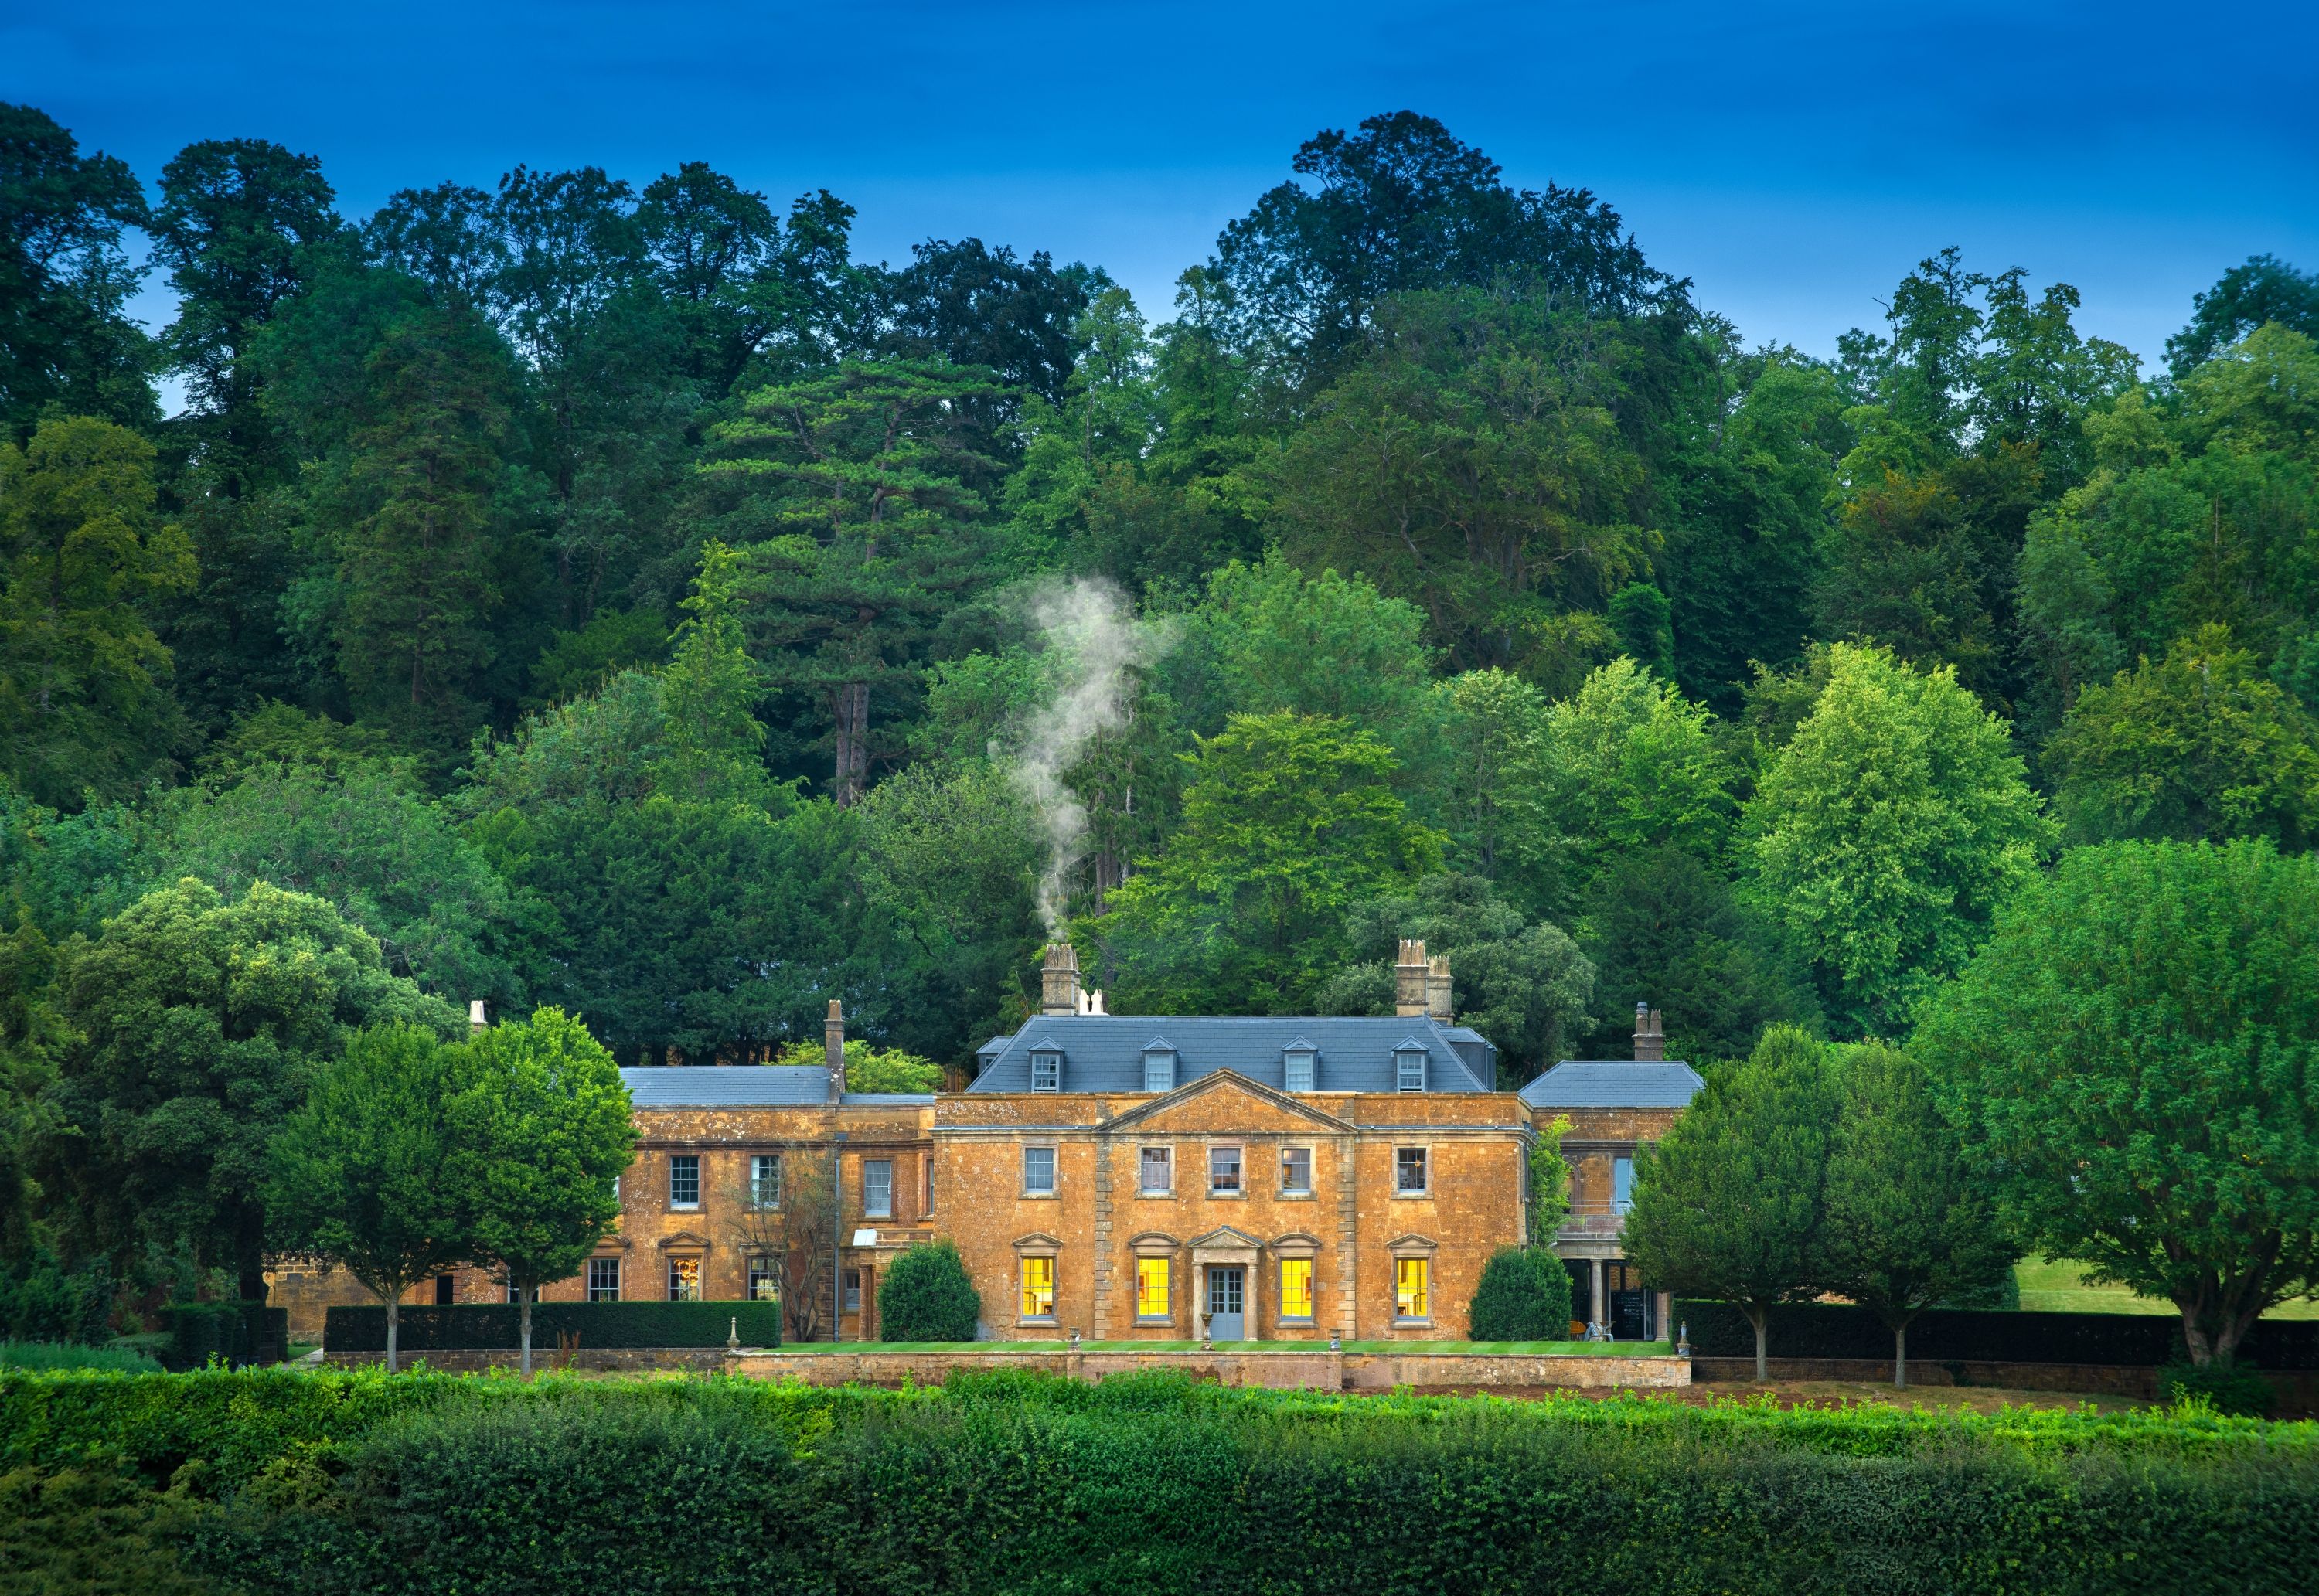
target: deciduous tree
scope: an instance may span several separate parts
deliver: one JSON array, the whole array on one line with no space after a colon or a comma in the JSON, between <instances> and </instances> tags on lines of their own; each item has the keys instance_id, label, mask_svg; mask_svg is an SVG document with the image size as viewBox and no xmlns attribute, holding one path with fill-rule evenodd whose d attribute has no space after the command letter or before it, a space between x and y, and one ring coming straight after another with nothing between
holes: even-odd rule
<instances>
[{"instance_id":1,"label":"deciduous tree","mask_svg":"<svg viewBox=\"0 0 2319 1596\"><path fill-rule=\"evenodd\" d=\"M1936 1072L1948 1108L1965 1131L1967 1154L2023 1242L2050 1256L2085 1260L2091 1276L2176 1304L2193 1363L2228 1361L2264 1310L2319 1289L2319 859L2281 857L2266 840L2227 843L2124 843L2073 850L2002 915L1995 936L1936 1003L1911 1044Z\"/></svg>"},{"instance_id":2,"label":"deciduous tree","mask_svg":"<svg viewBox=\"0 0 2319 1596\"><path fill-rule=\"evenodd\" d=\"M1884 1042L1870 1042L1848 1052L1836 1071L1838 1110L1830 1144L1816 1269L1820 1284L1877 1312L1895 1338L1894 1384L1906 1387L1906 1338L1910 1322L1926 1309L1944 1303L1962 1303L1995 1292L2018 1255L1981 1183L1967 1172L1957 1132L1941 1114L1925 1069L1908 1053Z\"/></svg>"},{"instance_id":3,"label":"deciduous tree","mask_svg":"<svg viewBox=\"0 0 2319 1596\"><path fill-rule=\"evenodd\" d=\"M1811 1296L1817 1288L1813 1267L1835 1105L1823 1045L1793 1026L1774 1026L1744 1064L1716 1075L1658 1145L1638 1150L1633 1204L1624 1225L1624 1248L1647 1281L1662 1290L1730 1302L1743 1312L1756 1332L1756 1379L1768 1380L1767 1325L1773 1305Z\"/></svg>"},{"instance_id":4,"label":"deciduous tree","mask_svg":"<svg viewBox=\"0 0 2319 1596\"><path fill-rule=\"evenodd\" d=\"M519 1299L522 1372L531 1373L531 1306L538 1286L575 1274L619 1215L614 1184L632 1161L637 1137L627 1092L612 1058L577 1018L549 1006L523 1020L496 1024L462 1047L448 1106L452 1153L439 1177L457 1190L469 1215L465 1252L473 1261L498 1270Z\"/></svg>"},{"instance_id":5,"label":"deciduous tree","mask_svg":"<svg viewBox=\"0 0 2319 1596\"><path fill-rule=\"evenodd\" d=\"M404 1023L358 1031L340 1055L318 1066L303 1105L288 1114L270 1143L266 1204L270 1241L280 1250L313 1255L342 1266L386 1303L386 1369L397 1370L400 1297L411 1286L465 1258L465 1237L461 1190L446 1176L455 1161L447 1112L454 1078L451 1051L435 1032Z\"/></svg>"}]
</instances>

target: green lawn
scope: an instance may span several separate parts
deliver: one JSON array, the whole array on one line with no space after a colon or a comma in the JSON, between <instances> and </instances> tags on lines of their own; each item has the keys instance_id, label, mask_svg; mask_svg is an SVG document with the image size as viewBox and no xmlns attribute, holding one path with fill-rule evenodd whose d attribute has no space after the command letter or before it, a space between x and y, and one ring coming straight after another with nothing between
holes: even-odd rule
<instances>
[{"instance_id":1,"label":"green lawn","mask_svg":"<svg viewBox=\"0 0 2319 1596\"><path fill-rule=\"evenodd\" d=\"M1638 1357L1669 1355L1670 1343L1555 1341L1528 1342L1404 1341L1367 1340L1343 1343L1344 1351L1367 1354L1377 1353ZM982 1351L1051 1352L1067 1349L1067 1343L1057 1339L974 1342L812 1343L779 1348L777 1355L808 1356L837 1352L877 1351L904 1353ZM1200 1343L1190 1340L1141 1340L1133 1341L1083 1341L1082 1351L1196 1351ZM1325 1350L1325 1341L1218 1342L1217 1349L1264 1353L1305 1353Z\"/></svg>"},{"instance_id":2,"label":"green lawn","mask_svg":"<svg viewBox=\"0 0 2319 1596\"><path fill-rule=\"evenodd\" d=\"M2020 1306L2024 1311L2128 1313L2174 1316L2178 1312L2170 1303L2159 1299L2139 1296L2121 1286L2084 1285L2080 1277L2084 1266L2071 1260L2056 1260L2033 1256L2016 1265L2016 1276L2020 1286ZM2319 1319L2319 1303L2304 1301L2283 1303L2267 1312L2266 1319Z\"/></svg>"}]
</instances>

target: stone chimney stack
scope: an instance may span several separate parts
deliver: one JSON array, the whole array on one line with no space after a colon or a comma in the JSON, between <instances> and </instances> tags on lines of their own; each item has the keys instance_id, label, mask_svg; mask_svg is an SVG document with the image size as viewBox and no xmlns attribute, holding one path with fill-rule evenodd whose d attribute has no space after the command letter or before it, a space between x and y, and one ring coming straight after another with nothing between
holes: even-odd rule
<instances>
[{"instance_id":1,"label":"stone chimney stack","mask_svg":"<svg viewBox=\"0 0 2319 1596\"><path fill-rule=\"evenodd\" d=\"M469 1005L470 1037L478 1036L488 1028L488 1022L485 1000L481 999L471 999Z\"/></svg>"},{"instance_id":2,"label":"stone chimney stack","mask_svg":"<svg viewBox=\"0 0 2319 1596\"><path fill-rule=\"evenodd\" d=\"M1453 1018L1452 987L1448 959L1447 955L1432 956L1427 960L1426 996L1426 1013L1431 1017L1446 1023Z\"/></svg>"},{"instance_id":3,"label":"stone chimney stack","mask_svg":"<svg viewBox=\"0 0 2319 1596\"><path fill-rule=\"evenodd\" d=\"M1665 1040L1660 1012L1648 1006L1647 1003L1638 1002L1637 1005L1636 1023L1633 1039L1634 1059L1638 1061L1662 1061L1665 1057Z\"/></svg>"},{"instance_id":4,"label":"stone chimney stack","mask_svg":"<svg viewBox=\"0 0 2319 1596\"><path fill-rule=\"evenodd\" d=\"M828 1003L825 1025L825 1043L827 1077L826 1100L832 1106L840 1103L844 1088L844 1023L840 1001L833 997Z\"/></svg>"},{"instance_id":5,"label":"stone chimney stack","mask_svg":"<svg viewBox=\"0 0 2319 1596\"><path fill-rule=\"evenodd\" d=\"M1072 943L1061 940L1048 945L1042 971L1042 1014L1049 1016L1069 1016L1084 1012L1078 960Z\"/></svg>"},{"instance_id":6,"label":"stone chimney stack","mask_svg":"<svg viewBox=\"0 0 2319 1596\"><path fill-rule=\"evenodd\" d=\"M1423 940L1404 938L1399 940L1399 949L1394 971L1396 1015L1400 1017L1419 1017L1429 1011L1430 969Z\"/></svg>"}]
</instances>

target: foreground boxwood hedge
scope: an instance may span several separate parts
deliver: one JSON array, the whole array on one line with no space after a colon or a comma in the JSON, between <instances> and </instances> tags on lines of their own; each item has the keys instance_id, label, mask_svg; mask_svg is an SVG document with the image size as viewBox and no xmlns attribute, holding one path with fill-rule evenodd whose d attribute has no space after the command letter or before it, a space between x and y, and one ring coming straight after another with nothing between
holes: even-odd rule
<instances>
[{"instance_id":1,"label":"foreground boxwood hedge","mask_svg":"<svg viewBox=\"0 0 2319 1596\"><path fill-rule=\"evenodd\" d=\"M2161 1315L1933 1310L1921 1314L1910 1326L1907 1346L1911 1361L2000 1361L2155 1367L2187 1359L2179 1318ZM1766 1337L1771 1357L1892 1359L1894 1339L1873 1311L1855 1306L1809 1303L1774 1307ZM2240 1361L2280 1371L2319 1369L2319 1321L2260 1321L2241 1348ZM1683 1300L1674 1303L1674 1319L1687 1323L1694 1355L1754 1357L1754 1331L1737 1308L1719 1303Z\"/></svg>"},{"instance_id":2,"label":"foreground boxwood hedge","mask_svg":"<svg viewBox=\"0 0 2319 1596\"><path fill-rule=\"evenodd\" d=\"M725 1346L737 1320L739 1341L745 1347L768 1348L780 1346L781 1315L778 1303L751 1300L678 1302L634 1301L591 1303L534 1303L532 1320L534 1353L555 1351L565 1336L575 1335L582 1348L707 1348ZM402 1308L398 1320L398 1351L403 1357L432 1350L512 1350L519 1346L520 1310L517 1304L462 1304ZM383 1306L333 1306L325 1314L324 1345L328 1351L384 1352L386 1333Z\"/></svg>"},{"instance_id":3,"label":"foreground boxwood hedge","mask_svg":"<svg viewBox=\"0 0 2319 1596\"><path fill-rule=\"evenodd\" d=\"M164 1552L215 1591L907 1592L1310 1591L2278 1591L2305 1590L2319 1548L2319 1428L2183 1414L2042 1411L1983 1417L1625 1400L1518 1402L1229 1392L1167 1375L1127 1375L1092 1387L1024 1375L959 1376L944 1390L876 1393L731 1380L593 1381L256 1371L155 1376L0 1374L0 1483L15 1479L18 1501L95 1502ZM39 1493L23 1483L69 1474L115 1482ZM157 1512L122 1511L122 1489L146 1492Z\"/></svg>"}]
</instances>

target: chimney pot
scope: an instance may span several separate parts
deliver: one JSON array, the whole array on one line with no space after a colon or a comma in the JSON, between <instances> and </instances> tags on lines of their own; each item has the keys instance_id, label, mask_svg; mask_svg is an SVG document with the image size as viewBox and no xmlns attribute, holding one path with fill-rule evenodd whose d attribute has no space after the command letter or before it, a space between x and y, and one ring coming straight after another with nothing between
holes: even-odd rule
<instances>
[{"instance_id":1,"label":"chimney pot","mask_svg":"<svg viewBox=\"0 0 2319 1596\"><path fill-rule=\"evenodd\" d=\"M1659 1011L1650 1008L1647 1004L1638 1002L1634 1036L1634 1057L1637 1061L1662 1061L1665 1056L1665 1040Z\"/></svg>"},{"instance_id":2,"label":"chimney pot","mask_svg":"<svg viewBox=\"0 0 2319 1596\"><path fill-rule=\"evenodd\" d=\"M1075 949L1068 941L1058 941L1048 945L1042 970L1042 1014L1050 1016L1069 1016L1086 1012Z\"/></svg>"},{"instance_id":3,"label":"chimney pot","mask_svg":"<svg viewBox=\"0 0 2319 1596\"><path fill-rule=\"evenodd\" d=\"M1433 956L1427 961L1426 1013L1436 1019L1448 1023L1453 1017L1452 985L1448 955Z\"/></svg>"},{"instance_id":4,"label":"chimney pot","mask_svg":"<svg viewBox=\"0 0 2319 1596\"><path fill-rule=\"evenodd\" d=\"M1429 1012L1430 979L1429 962L1422 940L1403 938L1400 940L1394 973L1396 1015L1403 1018L1421 1016Z\"/></svg>"},{"instance_id":5,"label":"chimney pot","mask_svg":"<svg viewBox=\"0 0 2319 1596\"><path fill-rule=\"evenodd\" d=\"M833 1105L840 1103L844 1088L844 1023L840 1000L833 998L828 1001L825 1028L825 1044L827 1076L826 1101Z\"/></svg>"}]
</instances>

